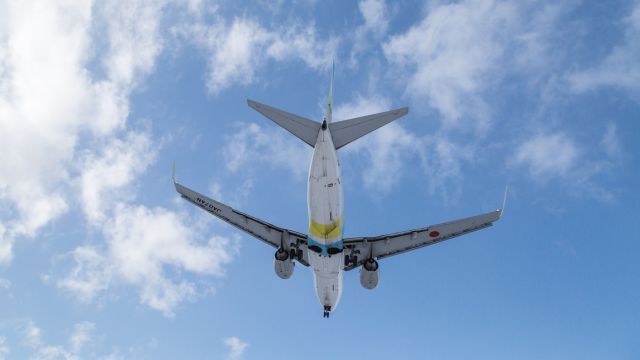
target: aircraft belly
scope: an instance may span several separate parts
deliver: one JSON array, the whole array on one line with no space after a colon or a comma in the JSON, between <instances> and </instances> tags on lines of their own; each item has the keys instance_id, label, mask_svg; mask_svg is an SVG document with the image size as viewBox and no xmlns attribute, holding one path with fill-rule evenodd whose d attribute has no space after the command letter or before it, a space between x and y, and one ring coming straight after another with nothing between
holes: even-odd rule
<instances>
[{"instance_id":1,"label":"aircraft belly","mask_svg":"<svg viewBox=\"0 0 640 360\"><path fill-rule=\"evenodd\" d=\"M314 278L317 296L320 303L324 306L330 306L332 310L336 307L340 299L342 291L342 284L343 276L341 268L341 264L342 258L339 256L325 257L315 253L310 255L310 263L314 270Z\"/></svg>"},{"instance_id":2,"label":"aircraft belly","mask_svg":"<svg viewBox=\"0 0 640 360\"><path fill-rule=\"evenodd\" d=\"M343 207L343 197L340 170L336 152L329 130L319 132L309 172L308 197L309 223L309 244L315 245L321 252L309 251L309 262L314 271L314 279L318 300L324 306L334 310L340 299L342 291L342 268L344 259L341 252L331 255L328 251L329 247L342 249Z\"/></svg>"},{"instance_id":3,"label":"aircraft belly","mask_svg":"<svg viewBox=\"0 0 640 360\"><path fill-rule=\"evenodd\" d=\"M340 170L335 149L333 145L329 131L325 130L319 133L309 173L308 195L309 217L309 236L318 243L325 245L337 242L342 239L343 211L342 203L343 197Z\"/></svg>"}]
</instances>

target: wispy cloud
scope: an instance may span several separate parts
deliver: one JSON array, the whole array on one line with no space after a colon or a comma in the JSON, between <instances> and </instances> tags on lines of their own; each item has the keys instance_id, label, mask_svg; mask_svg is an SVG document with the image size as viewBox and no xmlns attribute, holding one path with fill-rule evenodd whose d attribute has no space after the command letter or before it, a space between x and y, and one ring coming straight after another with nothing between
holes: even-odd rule
<instances>
[{"instance_id":1,"label":"wispy cloud","mask_svg":"<svg viewBox=\"0 0 640 360\"><path fill-rule=\"evenodd\" d=\"M565 176L576 167L576 163L580 157L580 152L577 146L573 140L564 134L560 133L553 134L542 134L534 137L525 142L519 147L514 155L513 160L515 163L523 165L527 167L530 175L536 180L541 181L546 181L552 178Z\"/></svg>"},{"instance_id":2,"label":"wispy cloud","mask_svg":"<svg viewBox=\"0 0 640 360\"><path fill-rule=\"evenodd\" d=\"M245 351L249 344L243 341L237 337L229 337L224 340L225 345L229 348L229 353L227 357L228 360L239 360L243 359Z\"/></svg>"},{"instance_id":3,"label":"wispy cloud","mask_svg":"<svg viewBox=\"0 0 640 360\"><path fill-rule=\"evenodd\" d=\"M91 359L119 359L120 357L115 353L104 355L98 354L94 351L88 351L94 338L95 325L87 321L76 323L68 340L69 346L59 345L52 345L48 344L43 341L43 331L33 321L28 321L24 326L22 330L23 338L25 343L32 351L29 358L35 360L46 360L63 359L68 360ZM0 359L2 359L2 343L0 340Z\"/></svg>"},{"instance_id":4,"label":"wispy cloud","mask_svg":"<svg viewBox=\"0 0 640 360\"><path fill-rule=\"evenodd\" d=\"M640 43L638 40L640 37L640 3L636 3L630 14L623 22L626 28L624 38L599 64L592 68L576 72L569 75L568 80L573 89L578 92L583 92L593 90L603 86L610 86L632 91L637 94L640 89L640 63L638 60L640 57Z\"/></svg>"},{"instance_id":5,"label":"wispy cloud","mask_svg":"<svg viewBox=\"0 0 640 360\"><path fill-rule=\"evenodd\" d=\"M10 280L2 278L0 278L0 290L6 290L10 289L12 284Z\"/></svg>"},{"instance_id":6,"label":"wispy cloud","mask_svg":"<svg viewBox=\"0 0 640 360\"><path fill-rule=\"evenodd\" d=\"M210 23L199 22L193 25L187 25L176 28L176 33L195 42L195 44L204 49L209 62L208 69L207 84L210 91L215 94L234 84L248 85L254 82L260 69L265 65L268 60L279 61L300 60L309 67L313 69L327 69L331 63L331 59L335 57L338 42L338 38L319 39L314 24L302 25L295 23L289 23L276 27L266 27L256 20L248 17L237 17L229 22L221 16L213 15Z\"/></svg>"},{"instance_id":7,"label":"wispy cloud","mask_svg":"<svg viewBox=\"0 0 640 360\"><path fill-rule=\"evenodd\" d=\"M344 152L348 155L362 155L366 162L365 168L362 174L362 180L366 188L387 192L402 176L403 170L411 155L417 155L416 151L419 146L419 140L405 129L397 120L395 123L389 124L345 147ZM341 104L335 108L335 118L343 120L390 110L390 101L383 97L375 95L367 97L356 95L353 101Z\"/></svg>"},{"instance_id":8,"label":"wispy cloud","mask_svg":"<svg viewBox=\"0 0 640 360\"><path fill-rule=\"evenodd\" d=\"M103 230L106 241L104 246L83 245L75 249L72 254L75 265L68 275L57 282L58 287L71 292L85 301L92 301L97 295L113 286L120 284L130 285L138 289L140 301L144 304L163 313L167 316L173 316L175 307L182 301L192 299L198 294L198 288L195 283L169 275L172 269L210 276L219 277L224 276L224 265L231 261L235 246L228 238L213 236L206 240L189 224L181 216L162 208L151 209L140 205L136 206L121 203L116 205L114 216L105 223Z\"/></svg>"},{"instance_id":9,"label":"wispy cloud","mask_svg":"<svg viewBox=\"0 0 640 360\"><path fill-rule=\"evenodd\" d=\"M152 140L149 133L128 132L124 139L114 138L97 153L89 152L82 161L82 172L80 176L81 192L81 201L86 216L90 223L97 225L103 223L108 212L113 209L116 200L126 198L126 194L119 194L122 190L126 191L135 178L145 171L147 167L155 158L155 152L151 144Z\"/></svg>"},{"instance_id":10,"label":"wispy cloud","mask_svg":"<svg viewBox=\"0 0 640 360\"><path fill-rule=\"evenodd\" d=\"M614 199L614 193L598 184L595 180L597 176L607 173L615 166L617 161L605 144L589 153L570 136L562 132L548 132L535 135L520 145L508 160L509 164L516 167L525 167L528 172L528 177L538 184L543 185L549 182L554 181L561 183L574 195L584 195L607 203ZM613 134L605 134L601 143L614 140L606 140Z\"/></svg>"},{"instance_id":11,"label":"wispy cloud","mask_svg":"<svg viewBox=\"0 0 640 360\"><path fill-rule=\"evenodd\" d=\"M7 359L7 355L10 353L10 349L7 343L6 344L6 339L2 336L0 336L0 360L4 360Z\"/></svg>"},{"instance_id":12,"label":"wispy cloud","mask_svg":"<svg viewBox=\"0 0 640 360\"><path fill-rule=\"evenodd\" d=\"M93 323L85 321L74 325L74 330L71 336L69 341L70 343L71 351L75 353L79 353L84 347L92 341L92 335L95 329L95 325Z\"/></svg>"},{"instance_id":13,"label":"wispy cloud","mask_svg":"<svg viewBox=\"0 0 640 360\"><path fill-rule=\"evenodd\" d=\"M518 19L517 9L510 3L489 1L469 1L441 4L430 7L428 13L419 24L413 26L406 32L392 36L383 46L386 58L405 75L407 80L406 93L418 102L425 101L442 114L443 124L448 127L461 126L462 119L467 119L464 125L477 130L485 129L489 120L488 108L482 97L483 91L496 81L494 74L501 70L508 44L505 34L511 34Z\"/></svg>"},{"instance_id":14,"label":"wispy cloud","mask_svg":"<svg viewBox=\"0 0 640 360\"><path fill-rule=\"evenodd\" d=\"M379 35L386 33L389 25L389 9L384 0L363 0L358 3L359 10L365 21L364 28Z\"/></svg>"},{"instance_id":15,"label":"wispy cloud","mask_svg":"<svg viewBox=\"0 0 640 360\"><path fill-rule=\"evenodd\" d=\"M238 125L243 127L235 133L227 137L223 152L227 169L233 173L243 170L254 168L256 163L271 167L280 167L289 170L299 179L304 178L311 156L311 148L282 129L275 126L260 125L253 123Z\"/></svg>"},{"instance_id":16,"label":"wispy cloud","mask_svg":"<svg viewBox=\"0 0 640 360\"><path fill-rule=\"evenodd\" d=\"M607 129L602 138L600 144L606 154L611 158L615 158L619 157L622 153L622 145L619 138L617 127L614 122L607 125Z\"/></svg>"}]
</instances>

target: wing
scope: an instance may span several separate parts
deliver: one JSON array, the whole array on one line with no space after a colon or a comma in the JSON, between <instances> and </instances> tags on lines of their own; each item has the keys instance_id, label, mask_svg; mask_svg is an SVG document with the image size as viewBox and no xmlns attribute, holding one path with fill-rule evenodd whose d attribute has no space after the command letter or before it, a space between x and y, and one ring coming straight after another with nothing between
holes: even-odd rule
<instances>
[{"instance_id":1,"label":"wing","mask_svg":"<svg viewBox=\"0 0 640 360\"><path fill-rule=\"evenodd\" d=\"M241 230L275 248L283 247L287 250L293 247L303 249L302 258L298 261L305 266L309 266L308 259L306 235L295 231L275 226L265 221L256 218L242 212L236 210L220 202L214 200L177 183L174 181L175 187L177 191L183 198L213 215L219 218Z\"/></svg>"},{"instance_id":2,"label":"wing","mask_svg":"<svg viewBox=\"0 0 640 360\"><path fill-rule=\"evenodd\" d=\"M381 259L438 243L459 236L491 226L501 217L502 209L495 211L445 223L434 225L428 227L374 237L365 237L344 239L344 245L345 251L359 257L357 263L352 263L344 269L350 270L359 266L369 258Z\"/></svg>"}]
</instances>

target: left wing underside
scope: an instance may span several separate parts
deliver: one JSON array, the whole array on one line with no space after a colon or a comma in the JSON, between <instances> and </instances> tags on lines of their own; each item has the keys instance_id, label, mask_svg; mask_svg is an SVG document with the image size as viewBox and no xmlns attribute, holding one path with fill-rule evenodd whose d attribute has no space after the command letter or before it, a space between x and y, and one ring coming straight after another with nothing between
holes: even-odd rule
<instances>
[{"instance_id":1,"label":"left wing underside","mask_svg":"<svg viewBox=\"0 0 640 360\"><path fill-rule=\"evenodd\" d=\"M305 266L309 266L308 259L306 241L306 235L299 232L278 227L269 223L234 209L222 203L209 198L182 185L175 183L176 190L180 193L183 198L213 215L236 227L237 228L275 248L284 247L285 251L293 247L302 249L302 258L297 261Z\"/></svg>"},{"instance_id":2,"label":"left wing underside","mask_svg":"<svg viewBox=\"0 0 640 360\"><path fill-rule=\"evenodd\" d=\"M499 219L502 213L502 209L495 211L462 219L412 230L379 236L371 237L364 237L344 239L344 247L347 254L349 253L358 257L358 262L348 264L343 270L350 270L359 266L369 258L380 259L399 254L434 244L475 231L491 226Z\"/></svg>"}]
</instances>

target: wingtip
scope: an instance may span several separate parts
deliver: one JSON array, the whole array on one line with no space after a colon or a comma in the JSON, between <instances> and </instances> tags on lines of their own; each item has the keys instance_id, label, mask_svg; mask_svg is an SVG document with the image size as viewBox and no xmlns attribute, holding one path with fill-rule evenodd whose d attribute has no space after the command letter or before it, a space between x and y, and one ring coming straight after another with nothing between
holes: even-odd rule
<instances>
[{"instance_id":1,"label":"wingtip","mask_svg":"<svg viewBox=\"0 0 640 360\"><path fill-rule=\"evenodd\" d=\"M500 213L500 215L501 217L505 209L506 205L507 198L508 196L509 187L507 184L505 187L505 191L503 197L502 207L499 209Z\"/></svg>"},{"instance_id":2,"label":"wingtip","mask_svg":"<svg viewBox=\"0 0 640 360\"><path fill-rule=\"evenodd\" d=\"M174 186L177 184L176 179L176 172L175 167L176 169L176 163L174 159L172 166L172 179Z\"/></svg>"}]
</instances>

